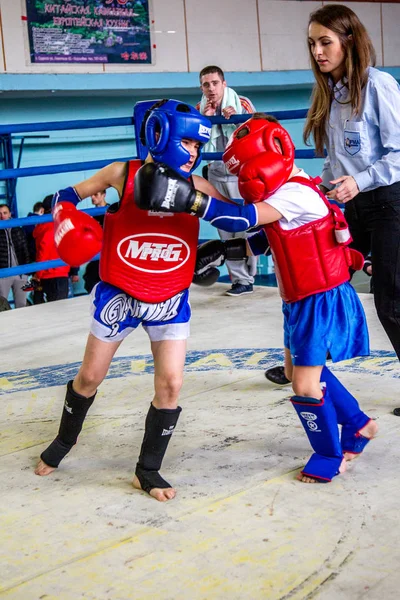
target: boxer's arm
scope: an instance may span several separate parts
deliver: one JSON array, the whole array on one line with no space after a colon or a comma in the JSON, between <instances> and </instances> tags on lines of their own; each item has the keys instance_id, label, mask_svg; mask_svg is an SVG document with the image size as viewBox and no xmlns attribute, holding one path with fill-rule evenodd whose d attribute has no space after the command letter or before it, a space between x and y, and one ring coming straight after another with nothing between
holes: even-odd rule
<instances>
[{"instance_id":1,"label":"boxer's arm","mask_svg":"<svg viewBox=\"0 0 400 600\"><path fill-rule=\"evenodd\" d=\"M222 200L228 203L232 204L236 204L236 203L225 197L208 181L202 177L193 175L193 181L195 189L200 191L208 195L217 199ZM242 199L240 199L240 203L242 203Z\"/></svg>"},{"instance_id":2,"label":"boxer's arm","mask_svg":"<svg viewBox=\"0 0 400 600\"><path fill-rule=\"evenodd\" d=\"M116 189L121 197L125 180L127 165L125 162L114 162L100 170L89 178L73 186L82 199L86 198L102 190L112 187Z\"/></svg>"},{"instance_id":3,"label":"boxer's arm","mask_svg":"<svg viewBox=\"0 0 400 600\"><path fill-rule=\"evenodd\" d=\"M264 225L278 220L282 218L282 214L266 202L257 202L258 225ZM221 195L212 184L203 178L198 176L193 176L193 182L196 189L212 197L230 204L238 204L230 200Z\"/></svg>"},{"instance_id":4,"label":"boxer's arm","mask_svg":"<svg viewBox=\"0 0 400 600\"><path fill-rule=\"evenodd\" d=\"M260 202L256 204L246 204L242 206L234 204L233 206L214 198L211 198L203 217L207 221L217 228L229 232L244 231L256 225L260 226L277 221L283 216L279 211L266 202Z\"/></svg>"},{"instance_id":5,"label":"boxer's arm","mask_svg":"<svg viewBox=\"0 0 400 600\"><path fill-rule=\"evenodd\" d=\"M267 202L260 202L256 204L257 208L258 216L258 225L265 225L277 221L283 217L281 213Z\"/></svg>"}]
</instances>

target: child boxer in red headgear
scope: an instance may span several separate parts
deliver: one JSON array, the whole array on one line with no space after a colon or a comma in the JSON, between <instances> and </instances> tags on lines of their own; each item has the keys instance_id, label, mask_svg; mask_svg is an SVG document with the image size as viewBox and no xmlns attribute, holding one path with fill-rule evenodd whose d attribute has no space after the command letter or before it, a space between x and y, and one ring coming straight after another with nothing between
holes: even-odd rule
<instances>
[{"instance_id":1,"label":"child boxer in red headgear","mask_svg":"<svg viewBox=\"0 0 400 600\"><path fill-rule=\"evenodd\" d=\"M362 306L349 280L349 268L360 269L363 265L363 257L348 247L351 237L341 211L329 203L312 178L294 164L294 146L287 131L272 117L257 114L236 130L227 146L223 159L232 173L238 175L239 189L246 202L246 206L227 205L214 198L190 191L180 179L176 181L169 210L188 212L206 219L219 228L234 231L245 222L264 227L246 240L213 241L205 243L198 251L196 272L202 276L228 258L233 259L248 254L261 254L271 247L279 287L283 302L284 325L285 373L292 382L294 395L291 400L309 439L314 452L299 476L303 482L327 482L346 468L346 461L360 453L377 431L377 425L360 409L357 401L325 366L328 351L334 362L369 354L368 332ZM153 179L156 183L152 195L159 210L167 198L166 191L172 180L172 173L164 170L162 177ZM139 174L136 201L140 202L142 181ZM338 423L342 426L339 437Z\"/></svg>"}]
</instances>

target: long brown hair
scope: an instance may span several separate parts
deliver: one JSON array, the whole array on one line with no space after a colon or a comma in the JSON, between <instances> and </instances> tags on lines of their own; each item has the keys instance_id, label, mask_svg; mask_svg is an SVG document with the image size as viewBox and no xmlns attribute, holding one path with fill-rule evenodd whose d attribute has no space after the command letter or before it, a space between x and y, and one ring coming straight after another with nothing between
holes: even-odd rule
<instances>
[{"instance_id":1,"label":"long brown hair","mask_svg":"<svg viewBox=\"0 0 400 600\"><path fill-rule=\"evenodd\" d=\"M375 51L367 31L355 13L349 8L343 5L331 4L323 7L310 14L308 27L313 23L317 23L336 33L339 37L345 56L345 67L344 74L347 78L347 83L349 90L350 103L355 115L359 114L361 109L361 92L367 81L368 76L367 69L370 65L374 66L376 58ZM329 85L329 75L321 72L309 46L310 59L316 81L313 90L310 108L308 112L303 136L305 143L309 145L309 138L313 137L318 155L323 155L324 146L326 142L326 125L329 115L332 98L332 91Z\"/></svg>"}]
</instances>

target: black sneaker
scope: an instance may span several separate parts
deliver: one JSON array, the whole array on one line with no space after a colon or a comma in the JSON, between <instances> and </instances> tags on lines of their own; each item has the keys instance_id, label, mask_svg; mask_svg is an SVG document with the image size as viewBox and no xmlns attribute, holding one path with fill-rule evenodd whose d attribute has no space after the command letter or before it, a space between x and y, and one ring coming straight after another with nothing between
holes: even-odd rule
<instances>
[{"instance_id":1,"label":"black sneaker","mask_svg":"<svg viewBox=\"0 0 400 600\"><path fill-rule=\"evenodd\" d=\"M247 285L238 283L234 283L231 288L225 292L226 295L233 296L237 296L254 293L253 292L253 285L251 284Z\"/></svg>"},{"instance_id":2,"label":"black sneaker","mask_svg":"<svg viewBox=\"0 0 400 600\"><path fill-rule=\"evenodd\" d=\"M275 384L282 385L286 385L291 383L287 378L285 375L283 366L278 366L269 369L265 371L265 376L267 379Z\"/></svg>"}]
</instances>

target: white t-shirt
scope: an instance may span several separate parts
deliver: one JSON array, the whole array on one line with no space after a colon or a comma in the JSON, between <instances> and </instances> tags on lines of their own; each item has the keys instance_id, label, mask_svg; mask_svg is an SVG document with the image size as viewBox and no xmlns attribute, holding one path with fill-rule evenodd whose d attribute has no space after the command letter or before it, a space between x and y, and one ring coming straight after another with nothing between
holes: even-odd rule
<instances>
[{"instance_id":1,"label":"white t-shirt","mask_svg":"<svg viewBox=\"0 0 400 600\"><path fill-rule=\"evenodd\" d=\"M283 230L292 230L312 221L317 220L327 215L329 211L327 206L316 192L307 186L296 182L289 181L282 186L270 197L263 202L269 203L284 216L278 221ZM311 179L302 169L296 176Z\"/></svg>"}]
</instances>

